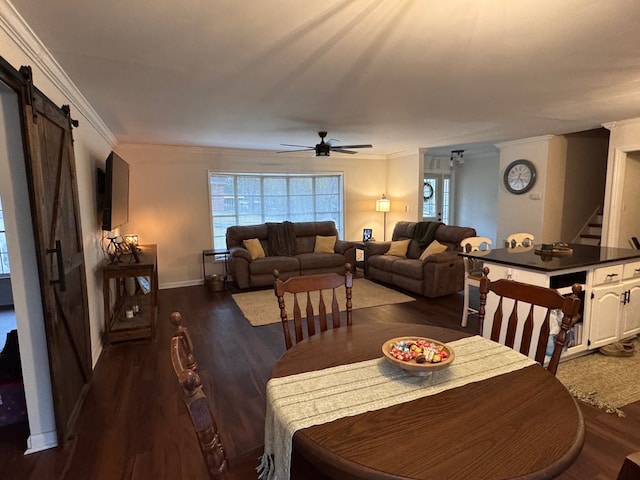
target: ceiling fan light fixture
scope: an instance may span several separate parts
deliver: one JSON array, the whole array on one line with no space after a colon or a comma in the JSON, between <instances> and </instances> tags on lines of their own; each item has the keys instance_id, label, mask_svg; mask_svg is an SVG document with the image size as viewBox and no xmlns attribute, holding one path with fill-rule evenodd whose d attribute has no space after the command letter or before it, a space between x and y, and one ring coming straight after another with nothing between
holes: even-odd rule
<instances>
[{"instance_id":1,"label":"ceiling fan light fixture","mask_svg":"<svg viewBox=\"0 0 640 480\"><path fill-rule=\"evenodd\" d=\"M335 145L336 140L331 139L325 142L325 137L327 136L327 132L321 131L317 133L321 139L320 143L319 143L314 146L307 146L291 144L281 144L282 146L295 147L301 148L303 150L291 150L288 152L295 151L314 151L316 157L329 156L332 150L339 153L352 154L358 153L355 151L349 149L372 148L372 144L344 145ZM277 152L280 153L287 153L286 152Z\"/></svg>"},{"instance_id":2,"label":"ceiling fan light fixture","mask_svg":"<svg viewBox=\"0 0 640 480\"><path fill-rule=\"evenodd\" d=\"M330 156L330 152L331 148L329 144L323 143L321 143L315 146L316 157L321 156Z\"/></svg>"}]
</instances>

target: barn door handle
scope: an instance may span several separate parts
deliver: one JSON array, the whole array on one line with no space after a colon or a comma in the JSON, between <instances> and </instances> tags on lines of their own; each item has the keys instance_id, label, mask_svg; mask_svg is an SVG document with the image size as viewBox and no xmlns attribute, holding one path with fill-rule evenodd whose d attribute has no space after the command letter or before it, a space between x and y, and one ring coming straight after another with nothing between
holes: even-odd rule
<instances>
[{"instance_id":1,"label":"barn door handle","mask_svg":"<svg viewBox=\"0 0 640 480\"><path fill-rule=\"evenodd\" d=\"M58 280L50 280L50 285L59 284L60 290L62 292L66 291L66 286L64 270L64 264L62 254L62 249L60 240L56 240L56 249L47 249L47 253L56 253L57 266L58 272Z\"/></svg>"}]
</instances>

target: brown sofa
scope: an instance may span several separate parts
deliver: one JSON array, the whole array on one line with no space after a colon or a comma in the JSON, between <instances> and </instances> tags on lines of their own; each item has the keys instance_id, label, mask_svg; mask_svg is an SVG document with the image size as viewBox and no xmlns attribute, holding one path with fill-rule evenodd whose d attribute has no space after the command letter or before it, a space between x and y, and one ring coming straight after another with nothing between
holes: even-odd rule
<instances>
[{"instance_id":1,"label":"brown sofa","mask_svg":"<svg viewBox=\"0 0 640 480\"><path fill-rule=\"evenodd\" d=\"M460 249L459 243L465 238L477 235L475 229L468 227L451 226L440 224L435 231L435 240L442 244L447 246L447 251L430 255L423 260L418 259L427 245L421 246L415 237L417 222L398 222L394 228L392 241L411 239L405 258L391 255L384 255L389 249L391 242L366 242L365 247L365 272L369 278L397 286L408 291L429 297L437 297L452 294L463 290L465 270L463 259L457 253Z\"/></svg>"},{"instance_id":2,"label":"brown sofa","mask_svg":"<svg viewBox=\"0 0 640 480\"><path fill-rule=\"evenodd\" d=\"M352 242L340 240L336 241L333 253L314 253L316 236L339 236L334 221L319 221L317 222L291 222L293 237L291 241L290 255L273 255L274 245L273 238L269 242L269 230L273 233L279 224L264 224L245 226L234 226L227 228L226 241L229 252L229 271L238 287L243 288L273 285L273 270L278 269L280 279L284 280L290 277L310 274L334 272L343 274L346 262L355 265L355 248ZM252 260L248 250L243 245L243 240L258 238L265 253L265 257Z\"/></svg>"}]
</instances>

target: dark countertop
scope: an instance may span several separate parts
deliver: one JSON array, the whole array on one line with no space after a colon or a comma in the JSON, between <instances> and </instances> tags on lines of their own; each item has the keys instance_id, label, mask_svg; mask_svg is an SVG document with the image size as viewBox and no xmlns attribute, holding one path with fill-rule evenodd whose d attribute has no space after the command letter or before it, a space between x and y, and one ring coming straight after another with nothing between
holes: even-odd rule
<instances>
[{"instance_id":1,"label":"dark countertop","mask_svg":"<svg viewBox=\"0 0 640 480\"><path fill-rule=\"evenodd\" d=\"M640 250L605 247L577 244L568 245L573 249L573 253L569 255L542 256L535 253L535 250L541 248L540 244L532 247L522 247L513 249L499 248L486 253L480 252L459 253L459 255L483 259L493 263L547 272L565 270L633 259L640 259Z\"/></svg>"}]
</instances>

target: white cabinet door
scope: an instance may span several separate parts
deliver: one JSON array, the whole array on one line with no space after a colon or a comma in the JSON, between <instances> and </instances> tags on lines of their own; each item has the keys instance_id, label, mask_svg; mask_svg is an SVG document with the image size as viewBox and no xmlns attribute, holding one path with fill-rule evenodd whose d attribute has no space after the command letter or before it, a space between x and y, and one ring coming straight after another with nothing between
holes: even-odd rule
<instances>
[{"instance_id":1,"label":"white cabinet door","mask_svg":"<svg viewBox=\"0 0 640 480\"><path fill-rule=\"evenodd\" d=\"M604 285L592 288L589 341L590 340L590 348L594 348L618 341L620 320L621 304L623 300L624 285L621 283L613 285Z\"/></svg>"},{"instance_id":2,"label":"white cabinet door","mask_svg":"<svg viewBox=\"0 0 640 480\"><path fill-rule=\"evenodd\" d=\"M622 306L620 338L627 338L640 332L640 279L623 281L624 289L624 294L626 294L626 303Z\"/></svg>"}]
</instances>

